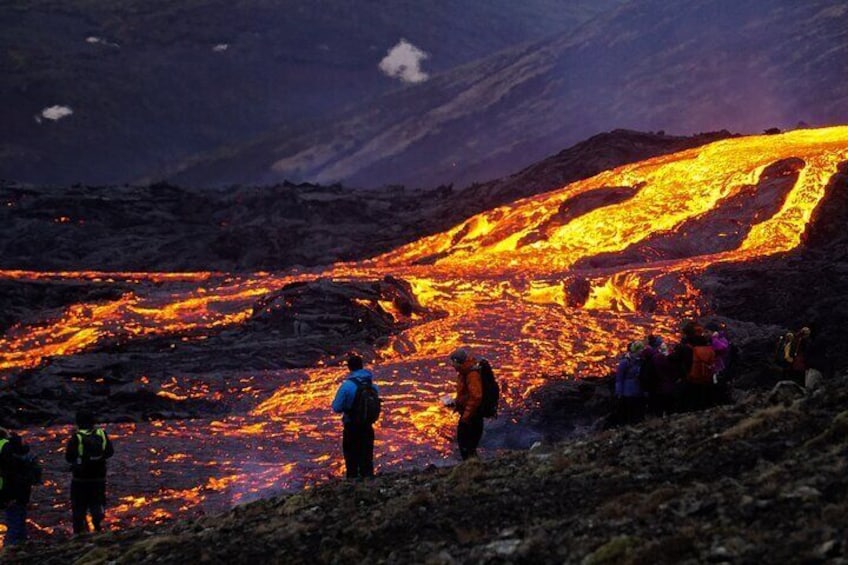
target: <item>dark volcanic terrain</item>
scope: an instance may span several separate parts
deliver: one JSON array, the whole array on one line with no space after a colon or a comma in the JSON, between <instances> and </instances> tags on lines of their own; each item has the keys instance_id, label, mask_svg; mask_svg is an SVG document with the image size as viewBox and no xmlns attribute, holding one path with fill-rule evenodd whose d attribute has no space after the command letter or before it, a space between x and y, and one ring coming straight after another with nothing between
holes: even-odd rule
<instances>
[{"instance_id":1,"label":"dark volcanic terrain","mask_svg":"<svg viewBox=\"0 0 848 565\"><path fill-rule=\"evenodd\" d=\"M2 556L8 562L64 563L299 562L502 562L553 563L846 562L846 473L848 426L848 330L845 326L848 260L848 169L843 162L829 178L828 195L815 210L797 249L763 259L713 266L690 277L712 317L725 323L741 353L730 404L614 430L604 430L611 405L608 381L595 374L544 374L547 383L522 400L487 430L495 450L522 444L507 434L543 439L535 448L444 468L386 474L364 484L336 481L239 506L221 515L168 522L62 542L62 531ZM460 189L445 186L423 192L392 187L351 196L341 187L285 185L202 193L170 186L46 189L7 183L3 188L4 269L188 270L238 271L190 274L169 282L126 274L110 282L106 273L78 274L73 281L6 277L2 301L7 336L65 311L109 306L156 288L156 298L190 288L194 300L230 287L249 291L250 316L198 336L189 329L148 336L130 315L121 330L72 355L57 355L3 380L1 424L16 427L67 422L77 406L101 406L106 419L154 433L159 420L237 417L202 428L200 419L162 430L165 446L197 439L179 432L207 433L209 458L247 442L261 444L267 421L285 425L291 402L316 402L313 416L293 423L295 441L279 433L269 466L280 466L281 454L304 447L334 430L323 402L340 356L352 345L370 355L396 333L427 323L434 341L446 314L423 306L421 287L391 276L376 280L295 279L337 259L357 260L451 226L474 213L557 187L615 165L731 136L726 131L691 139L616 130L589 140L504 180ZM780 371L769 362L777 334L809 324L817 329L829 363L825 387L808 391L780 380ZM412 365L434 361L420 356L407 364L401 342L394 351L399 407L419 415L427 405L404 406L414 396L440 390L423 377L438 366L411 373ZM768 166L743 193L780 198L799 173L800 163L789 159ZM184 504L178 494L205 492L232 468L208 465L202 477L187 476L178 460L176 465L159 467L176 486L172 506ZM257 379L246 388L226 382L234 368L262 371L326 363L323 382L288 373L289 382ZM681 248L708 252L735 209L745 210L738 198L706 218L703 242L681 230ZM594 258L599 268L674 250L660 239ZM121 438L134 457L121 462L123 472L148 461L147 437L134 437L134 428ZM643 312L597 312L598 321L627 326L655 313L647 303ZM291 277L268 291L250 270L291 267ZM565 216L596 205L602 194L590 192L557 212ZM147 478L124 488L150 496L163 498L161 483ZM155 317L156 305L139 301L126 308ZM394 448L398 429L386 423L383 442ZM316 460L324 477L336 471L320 452ZM609 199L626 199L633 188L613 186ZM129 523L144 511L134 507L118 518ZM414 433L440 425L435 417L414 428ZM480 333L494 347L498 326ZM764 196L757 209L768 215L774 203ZM42 514L62 512L61 505L41 505ZM193 390L221 391L201 398L189 395ZM283 390L277 406L263 402ZM236 461L239 474L255 470Z\"/></svg>"},{"instance_id":2,"label":"dark volcanic terrain","mask_svg":"<svg viewBox=\"0 0 848 565\"><path fill-rule=\"evenodd\" d=\"M361 260L450 227L479 212L568 184L620 165L696 147L731 135L727 131L686 137L618 130L591 138L504 179L460 189L445 187L422 191L397 188L356 192L337 186L290 185L236 188L230 191L196 191L173 186L45 188L6 184L0 190L0 247L0 268L45 271L218 271L211 280L225 280L225 273L293 268L303 270L340 260ZM243 325L214 332L201 340L195 335L132 338L124 328L104 343L72 356L51 358L11 377L1 393L0 424L13 427L71 422L73 411L82 406L99 407L105 397L111 399L100 415L108 421L140 421L226 413L238 407L240 395L233 391L225 404L163 395L164 375L177 374L180 387L228 388L222 372L238 368L255 371L310 366L322 356L336 357L351 347L372 349L385 343L385 338L412 324L409 312L395 321L377 302L402 297L406 304L415 304L415 298L402 281L374 281L371 286L320 281L285 289L261 298L253 308L258 314ZM130 278L118 283L54 280L2 281L0 329L61 315L66 307L79 303L109 304L162 283ZM263 315L266 306L287 295L300 297L274 315ZM421 310L414 323L423 323L440 314ZM138 382L144 375L155 377L148 382Z\"/></svg>"},{"instance_id":3,"label":"dark volcanic terrain","mask_svg":"<svg viewBox=\"0 0 848 565\"><path fill-rule=\"evenodd\" d=\"M731 136L726 130L689 137L617 130L592 137L506 178L467 187L444 186L421 190L394 187L356 192L340 185L325 186L284 184L262 187L231 187L225 190L195 190L171 185L40 187L7 182L0 184L0 263L1 269L129 271L237 271L278 270L296 266L308 267L369 258L419 238L448 229L472 215L529 196L551 190L618 166L688 149Z\"/></svg>"},{"instance_id":4,"label":"dark volcanic terrain","mask_svg":"<svg viewBox=\"0 0 848 565\"><path fill-rule=\"evenodd\" d=\"M845 517L848 512L848 375L843 374L818 390L806 392L791 383L782 383L769 392L738 395L734 405L671 417L507 455L491 460L466 462L449 469L387 475L365 482L338 482L241 506L219 516L106 534L53 545L31 545L4 556L7 563L79 564L134 563L475 563L580 563L584 564L721 563L845 563L848 558Z\"/></svg>"}]
</instances>

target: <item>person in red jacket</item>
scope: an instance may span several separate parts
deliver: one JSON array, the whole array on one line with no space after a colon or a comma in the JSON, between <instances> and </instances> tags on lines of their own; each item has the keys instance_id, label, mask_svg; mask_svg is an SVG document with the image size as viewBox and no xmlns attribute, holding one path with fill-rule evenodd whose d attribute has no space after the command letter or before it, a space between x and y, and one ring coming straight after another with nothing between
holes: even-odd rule
<instances>
[{"instance_id":1,"label":"person in red jacket","mask_svg":"<svg viewBox=\"0 0 848 565\"><path fill-rule=\"evenodd\" d=\"M483 399L483 390L482 379L477 367L477 360L464 348L458 348L450 356L450 361L457 373L456 388L456 394L452 404L454 410L460 414L457 430L457 437L461 458L465 460L477 456L477 448L482 437L484 425L479 409Z\"/></svg>"}]
</instances>

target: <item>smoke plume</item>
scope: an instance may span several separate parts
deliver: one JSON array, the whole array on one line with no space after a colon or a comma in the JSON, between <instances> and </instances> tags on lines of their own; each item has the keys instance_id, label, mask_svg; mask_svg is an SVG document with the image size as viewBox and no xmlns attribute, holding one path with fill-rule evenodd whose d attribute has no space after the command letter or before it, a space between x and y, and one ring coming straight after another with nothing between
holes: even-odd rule
<instances>
[{"instance_id":1,"label":"smoke plume","mask_svg":"<svg viewBox=\"0 0 848 565\"><path fill-rule=\"evenodd\" d=\"M417 83L422 82L428 79L429 75L421 70L421 62L430 55L402 38L388 53L379 65L380 70L390 77L397 78L406 83Z\"/></svg>"}]
</instances>

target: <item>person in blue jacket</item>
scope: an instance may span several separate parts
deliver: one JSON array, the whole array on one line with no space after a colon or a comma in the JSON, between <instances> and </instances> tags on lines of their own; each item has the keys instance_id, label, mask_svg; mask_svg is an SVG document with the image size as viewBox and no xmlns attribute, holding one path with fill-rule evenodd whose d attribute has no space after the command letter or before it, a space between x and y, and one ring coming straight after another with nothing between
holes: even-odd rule
<instances>
[{"instance_id":1,"label":"person in blue jacket","mask_svg":"<svg viewBox=\"0 0 848 565\"><path fill-rule=\"evenodd\" d=\"M645 346L644 341L633 341L628 345L628 350L618 364L615 376L615 396L618 401L620 421L625 424L632 424L638 422L644 417L645 403L645 398L641 387L640 376L643 354Z\"/></svg>"},{"instance_id":2,"label":"person in blue jacket","mask_svg":"<svg viewBox=\"0 0 848 565\"><path fill-rule=\"evenodd\" d=\"M356 478L373 477L374 473L373 462L374 438L373 423L355 416L355 403L359 401L357 393L362 396L361 387L371 387L376 394L377 388L373 383L373 374L368 370L363 368L363 360L359 355L349 354L347 361L349 372L339 387L332 404L333 412L342 414L343 430L342 447L345 461L347 478Z\"/></svg>"}]
</instances>

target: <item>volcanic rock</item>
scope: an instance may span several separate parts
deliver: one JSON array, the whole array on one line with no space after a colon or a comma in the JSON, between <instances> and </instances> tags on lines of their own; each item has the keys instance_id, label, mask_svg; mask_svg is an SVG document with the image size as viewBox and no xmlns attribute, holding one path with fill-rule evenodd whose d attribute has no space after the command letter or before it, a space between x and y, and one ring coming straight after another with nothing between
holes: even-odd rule
<instances>
[{"instance_id":1,"label":"volcanic rock","mask_svg":"<svg viewBox=\"0 0 848 565\"><path fill-rule=\"evenodd\" d=\"M341 561L400 563L465 563L522 561L535 563L778 562L844 562L848 556L844 518L848 510L848 493L844 486L848 409L848 372L828 380L822 391L801 396L788 405L770 403L769 393L750 394L736 404L586 435L539 450L509 452L490 460L472 460L447 468L384 475L367 482L341 481L240 506L225 514L111 533L59 543L31 543L5 553L7 563L127 562L158 563L269 561L293 563L333 563Z\"/></svg>"},{"instance_id":2,"label":"volcanic rock","mask_svg":"<svg viewBox=\"0 0 848 565\"><path fill-rule=\"evenodd\" d=\"M381 280L370 282L335 282L327 279L291 284L258 300L248 321L234 329L222 330L202 340L181 339L165 336L124 342L119 335L109 338L95 347L73 356L49 358L41 365L11 377L0 394L0 425L17 428L29 425L73 422L73 413L79 408L94 408L102 421L131 421L209 416L230 411L239 400L237 394L229 393L225 404L173 393L168 387L175 384L183 388L204 384L216 390L225 388L226 373L234 371L313 367L319 360L341 355L353 349L368 354L391 334L439 315L422 308L406 281L388 276Z\"/></svg>"},{"instance_id":3,"label":"volcanic rock","mask_svg":"<svg viewBox=\"0 0 848 565\"><path fill-rule=\"evenodd\" d=\"M11 205L0 206L0 267L8 269L130 271L250 271L320 265L371 257L427 235L445 230L477 213L590 176L619 165L702 145L731 135L727 131L684 137L616 130L589 139L506 178L455 190L451 185L419 190L390 186L379 190L353 191L338 185L325 186L286 183L264 187L237 187L229 192L181 188L162 183L141 187L115 186L101 187L87 186L36 188L0 181L0 201Z\"/></svg>"}]
</instances>

